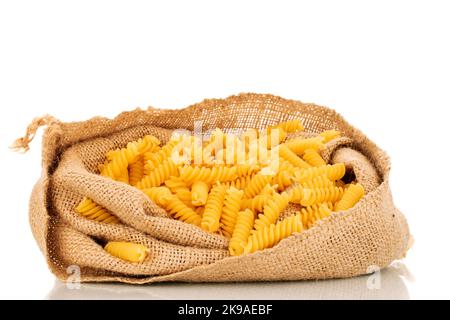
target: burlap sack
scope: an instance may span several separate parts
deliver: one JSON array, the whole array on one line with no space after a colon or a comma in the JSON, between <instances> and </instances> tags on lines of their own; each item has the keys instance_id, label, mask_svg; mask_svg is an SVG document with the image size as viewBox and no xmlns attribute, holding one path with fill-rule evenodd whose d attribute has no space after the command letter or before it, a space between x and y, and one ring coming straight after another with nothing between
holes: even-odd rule
<instances>
[{"instance_id":1,"label":"burlap sack","mask_svg":"<svg viewBox=\"0 0 450 320\"><path fill-rule=\"evenodd\" d=\"M37 119L29 126L26 136L16 141L16 147L26 148L40 125L48 125L43 137L42 164L42 176L33 189L30 201L30 222L33 234L53 273L62 280L68 280L67 266L76 265L81 268L81 281L115 281L131 283L145 283L165 281L212 282L319 279L351 277L373 271L373 265L382 268L405 255L411 239L405 217L394 207L389 186L389 173L390 165L388 156L361 132L350 125L336 112L327 108L264 94L242 94L224 99L209 99L181 110L164 110L151 108L122 113L114 119L96 117L85 122L65 123L48 116ZM227 250L227 240L222 236L205 232L199 228L173 219L136 188L99 176L96 166L103 161L106 151L119 147L146 134L153 134L163 142L167 141L172 130L181 128L192 130L196 120L203 121L203 129L261 128L298 117L303 121L309 136L328 129L340 130L344 137L330 142L322 155L328 162L345 162L349 174L363 184L368 193L355 207L345 212L337 212L306 231L283 240L273 248L237 257L230 257ZM149 257L141 264L128 263L110 255L103 250L101 243L108 240L122 240L144 244L150 248ZM107 225L83 218L74 211L74 206L86 195L118 216L123 225Z\"/></svg>"}]
</instances>

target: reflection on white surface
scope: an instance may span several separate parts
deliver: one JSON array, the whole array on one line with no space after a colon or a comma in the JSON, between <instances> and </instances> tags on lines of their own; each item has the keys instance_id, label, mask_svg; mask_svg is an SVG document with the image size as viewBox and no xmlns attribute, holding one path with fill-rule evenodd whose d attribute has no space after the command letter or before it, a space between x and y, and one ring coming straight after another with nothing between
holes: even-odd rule
<instances>
[{"instance_id":1,"label":"reflection on white surface","mask_svg":"<svg viewBox=\"0 0 450 320\"><path fill-rule=\"evenodd\" d=\"M79 289L69 289L66 284L57 280L53 288L48 295L47 299L171 299L175 300L192 299L317 299L409 299L409 295L404 278L409 278L409 272L403 264L397 264L371 275L363 276L347 279L312 281L274 282L240 283L167 283L143 285L131 285L111 283L103 284L81 284Z\"/></svg>"}]
</instances>

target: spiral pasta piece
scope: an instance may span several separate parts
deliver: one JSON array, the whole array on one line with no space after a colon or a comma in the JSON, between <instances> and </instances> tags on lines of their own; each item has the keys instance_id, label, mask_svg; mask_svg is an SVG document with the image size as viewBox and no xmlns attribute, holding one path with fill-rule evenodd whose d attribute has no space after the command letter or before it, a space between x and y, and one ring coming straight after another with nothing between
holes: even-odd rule
<instances>
[{"instance_id":1,"label":"spiral pasta piece","mask_svg":"<svg viewBox=\"0 0 450 320\"><path fill-rule=\"evenodd\" d=\"M300 202L301 205L305 206L309 206L320 203L325 202L336 202L342 198L344 192L343 188L331 186L332 187L316 188L303 188L303 196Z\"/></svg>"},{"instance_id":2,"label":"spiral pasta piece","mask_svg":"<svg viewBox=\"0 0 450 320\"><path fill-rule=\"evenodd\" d=\"M130 242L123 242L109 241L104 248L104 250L113 256L129 262L136 263L140 263L144 261L147 256L149 252L148 248L142 245Z\"/></svg>"},{"instance_id":3,"label":"spiral pasta piece","mask_svg":"<svg viewBox=\"0 0 450 320\"><path fill-rule=\"evenodd\" d=\"M247 185L244 190L245 197L247 198L251 198L257 195L267 184L271 182L272 178L272 176L259 174L256 174Z\"/></svg>"},{"instance_id":4,"label":"spiral pasta piece","mask_svg":"<svg viewBox=\"0 0 450 320\"><path fill-rule=\"evenodd\" d=\"M207 199L205 206L204 212L202 217L201 224L202 229L211 232L215 232L219 230L220 224L220 219L222 214L222 210L224 203L225 198L226 190L225 186L219 184L212 187L211 191Z\"/></svg>"},{"instance_id":5,"label":"spiral pasta piece","mask_svg":"<svg viewBox=\"0 0 450 320\"><path fill-rule=\"evenodd\" d=\"M145 166L144 167L144 174L148 175L149 174L159 166L162 162L170 157L172 152L179 142L178 140L170 140L167 144L162 147L159 151L155 152L148 152L144 153Z\"/></svg>"},{"instance_id":6,"label":"spiral pasta piece","mask_svg":"<svg viewBox=\"0 0 450 320\"><path fill-rule=\"evenodd\" d=\"M145 175L136 185L137 188L142 189L159 186L167 180L172 176L178 175L178 171L176 166L171 159L167 159L157 166L149 175Z\"/></svg>"},{"instance_id":7,"label":"spiral pasta piece","mask_svg":"<svg viewBox=\"0 0 450 320\"><path fill-rule=\"evenodd\" d=\"M273 178L272 183L276 184L279 191L283 191L287 189L288 187L292 185L293 182L292 177L288 172L284 171L281 171Z\"/></svg>"},{"instance_id":8,"label":"spiral pasta piece","mask_svg":"<svg viewBox=\"0 0 450 320\"><path fill-rule=\"evenodd\" d=\"M345 191L341 199L335 204L334 211L342 211L347 210L351 208L364 196L365 192L364 188L361 184L357 183L358 184L351 184Z\"/></svg>"},{"instance_id":9,"label":"spiral pasta piece","mask_svg":"<svg viewBox=\"0 0 450 320\"><path fill-rule=\"evenodd\" d=\"M341 163L337 163L337 164L321 166L322 167L313 167L300 171L294 173L295 178L298 182L303 183L316 177L321 175L325 175L329 180L334 181L341 179L345 174L346 171L345 164Z\"/></svg>"},{"instance_id":10,"label":"spiral pasta piece","mask_svg":"<svg viewBox=\"0 0 450 320\"><path fill-rule=\"evenodd\" d=\"M231 167L221 166L211 168L203 167L185 166L179 169L180 174L180 178L188 184L192 184L196 181L202 181L206 183L211 184L217 182L225 182L234 180L237 176L235 167Z\"/></svg>"},{"instance_id":11,"label":"spiral pasta piece","mask_svg":"<svg viewBox=\"0 0 450 320\"><path fill-rule=\"evenodd\" d=\"M272 195L266 194L260 194L250 199L246 198L245 197L242 201L242 208L245 209L250 209L254 211L261 212L263 211L265 205L272 199Z\"/></svg>"},{"instance_id":12,"label":"spiral pasta piece","mask_svg":"<svg viewBox=\"0 0 450 320\"><path fill-rule=\"evenodd\" d=\"M136 142L139 154L141 155L148 152L156 152L160 150L159 146L161 142L155 137L151 135L145 135L144 137L137 140Z\"/></svg>"},{"instance_id":13,"label":"spiral pasta piece","mask_svg":"<svg viewBox=\"0 0 450 320\"><path fill-rule=\"evenodd\" d=\"M280 242L281 240L286 238L295 233L299 233L304 230L301 219L300 215L297 214L292 216L288 217L277 223L266 226L252 234L248 239L247 244L244 249L244 253L252 253L256 251L261 250L272 247Z\"/></svg>"},{"instance_id":14,"label":"spiral pasta piece","mask_svg":"<svg viewBox=\"0 0 450 320\"><path fill-rule=\"evenodd\" d=\"M128 166L133 163L137 161L139 154L138 147L134 144L130 144L125 148L116 150L110 155L111 161L104 165L102 169L101 174L103 176L109 177L115 180L124 182L129 183L127 178L125 182L123 176L124 177L128 177Z\"/></svg>"},{"instance_id":15,"label":"spiral pasta piece","mask_svg":"<svg viewBox=\"0 0 450 320\"><path fill-rule=\"evenodd\" d=\"M224 205L222 209L222 213L220 221L221 229L223 233L226 237L230 238L234 229L236 222L238 213L241 207L241 204L244 192L235 188L231 187L226 190L226 193L224 201Z\"/></svg>"},{"instance_id":16,"label":"spiral pasta piece","mask_svg":"<svg viewBox=\"0 0 450 320\"><path fill-rule=\"evenodd\" d=\"M164 182L165 186L169 188L171 192L175 194L180 191L187 191L189 192L190 190L186 183L181 179L178 177L172 176L172 177Z\"/></svg>"},{"instance_id":17,"label":"spiral pasta piece","mask_svg":"<svg viewBox=\"0 0 450 320\"><path fill-rule=\"evenodd\" d=\"M229 251L232 256L241 255L243 252L248 240L251 231L253 227L254 219L254 214L251 210L247 209L246 210L239 212L237 217L236 224L233 231L232 236L229 242Z\"/></svg>"},{"instance_id":18,"label":"spiral pasta piece","mask_svg":"<svg viewBox=\"0 0 450 320\"><path fill-rule=\"evenodd\" d=\"M272 195L276 192L275 191L276 186L269 183L264 186L264 187L259 193L259 195Z\"/></svg>"},{"instance_id":19,"label":"spiral pasta piece","mask_svg":"<svg viewBox=\"0 0 450 320\"><path fill-rule=\"evenodd\" d=\"M141 179L143 178L144 174L144 159L140 156L136 162L129 165L128 170L128 176L129 184L133 186L136 186Z\"/></svg>"},{"instance_id":20,"label":"spiral pasta piece","mask_svg":"<svg viewBox=\"0 0 450 320\"><path fill-rule=\"evenodd\" d=\"M191 193L191 200L193 205L196 206L202 206L206 204L207 199L209 191L209 185L202 181L197 181L193 183Z\"/></svg>"},{"instance_id":21,"label":"spiral pasta piece","mask_svg":"<svg viewBox=\"0 0 450 320\"><path fill-rule=\"evenodd\" d=\"M305 150L310 149L316 150L320 150L324 148L323 139L323 137L319 136L311 138L309 138L305 139L300 137L289 140L285 142L286 146L292 151L296 154L300 156L304 153Z\"/></svg>"},{"instance_id":22,"label":"spiral pasta piece","mask_svg":"<svg viewBox=\"0 0 450 320\"><path fill-rule=\"evenodd\" d=\"M263 208L263 213L258 215L258 217L254 223L254 229L257 230L261 229L274 223L278 220L281 212L287 207L289 200L289 194L286 192L281 193L283 194L275 193L273 196Z\"/></svg>"},{"instance_id":23,"label":"spiral pasta piece","mask_svg":"<svg viewBox=\"0 0 450 320\"><path fill-rule=\"evenodd\" d=\"M320 154L315 150L311 149L308 149L304 151L303 158L308 164L314 167L318 167L326 165L326 163Z\"/></svg>"},{"instance_id":24,"label":"spiral pasta piece","mask_svg":"<svg viewBox=\"0 0 450 320\"><path fill-rule=\"evenodd\" d=\"M311 188L330 187L335 185L330 179L328 179L327 175L323 174L324 175L315 176L308 180L304 180L302 184L303 187ZM336 183L336 187L337 186L339 187L341 186Z\"/></svg>"},{"instance_id":25,"label":"spiral pasta piece","mask_svg":"<svg viewBox=\"0 0 450 320\"><path fill-rule=\"evenodd\" d=\"M324 138L324 143L330 142L330 141L340 137L341 135L340 131L334 130L328 130L326 131L322 131L324 132L320 133L320 136Z\"/></svg>"},{"instance_id":26,"label":"spiral pasta piece","mask_svg":"<svg viewBox=\"0 0 450 320\"><path fill-rule=\"evenodd\" d=\"M293 185L289 188L286 191L289 196L289 201L293 203L300 204L301 201L303 197L303 186L298 184L294 185Z\"/></svg>"},{"instance_id":27,"label":"spiral pasta piece","mask_svg":"<svg viewBox=\"0 0 450 320\"><path fill-rule=\"evenodd\" d=\"M278 145L287 139L287 135L286 131L281 128L278 127L273 129L269 129L260 136L258 140L259 140L261 146L266 146L267 149L270 149Z\"/></svg>"},{"instance_id":28,"label":"spiral pasta piece","mask_svg":"<svg viewBox=\"0 0 450 320\"><path fill-rule=\"evenodd\" d=\"M150 187L152 188L147 188L142 190L150 199L158 205L162 207L164 207L167 203L172 197L172 195L170 191L167 187Z\"/></svg>"},{"instance_id":29,"label":"spiral pasta piece","mask_svg":"<svg viewBox=\"0 0 450 320\"><path fill-rule=\"evenodd\" d=\"M323 204L319 205L315 205L309 206L301 209L300 214L304 228L308 229L309 228L317 221L323 219L327 217L331 214L331 210L330 209L327 205Z\"/></svg>"},{"instance_id":30,"label":"spiral pasta piece","mask_svg":"<svg viewBox=\"0 0 450 320\"><path fill-rule=\"evenodd\" d=\"M202 219L200 215L182 201L175 195L171 195L167 201L163 206L169 213L173 215L173 217L184 222L200 226L201 220Z\"/></svg>"},{"instance_id":31,"label":"spiral pasta piece","mask_svg":"<svg viewBox=\"0 0 450 320\"><path fill-rule=\"evenodd\" d=\"M235 165L236 169L236 173L239 178L247 176L250 176L258 172L260 169L259 165L243 164L238 164L240 165Z\"/></svg>"},{"instance_id":32,"label":"spiral pasta piece","mask_svg":"<svg viewBox=\"0 0 450 320\"><path fill-rule=\"evenodd\" d=\"M244 190L247 185L248 185L255 175L249 175L251 176L246 176L240 177L234 180L227 182L226 182L223 184L229 187L234 187L240 190Z\"/></svg>"},{"instance_id":33,"label":"spiral pasta piece","mask_svg":"<svg viewBox=\"0 0 450 320\"><path fill-rule=\"evenodd\" d=\"M269 129L273 129L280 128L284 130L285 132L289 133L293 133L299 131L303 131L304 129L304 127L300 119L295 119L293 120L292 120L280 123L274 126L269 127Z\"/></svg>"},{"instance_id":34,"label":"spiral pasta piece","mask_svg":"<svg viewBox=\"0 0 450 320\"><path fill-rule=\"evenodd\" d=\"M84 217L88 219L93 220L99 222L114 224L119 223L119 219L113 215L107 210L101 206L97 204L89 198L85 197L75 208L75 211Z\"/></svg>"},{"instance_id":35,"label":"spiral pasta piece","mask_svg":"<svg viewBox=\"0 0 450 320\"><path fill-rule=\"evenodd\" d=\"M279 146L279 155L286 160L296 167L304 169L307 168L311 167L311 165L298 156L290 149L284 144L283 144Z\"/></svg>"}]
</instances>

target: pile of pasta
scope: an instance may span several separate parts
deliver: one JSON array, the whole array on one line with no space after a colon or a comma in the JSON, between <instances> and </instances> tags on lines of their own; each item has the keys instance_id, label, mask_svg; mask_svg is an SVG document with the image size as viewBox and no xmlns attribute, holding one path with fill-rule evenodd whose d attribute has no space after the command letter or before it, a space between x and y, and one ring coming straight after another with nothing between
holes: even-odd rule
<instances>
[{"instance_id":1,"label":"pile of pasta","mask_svg":"<svg viewBox=\"0 0 450 320\"><path fill-rule=\"evenodd\" d=\"M339 131L329 130L312 137L295 134L305 130L301 122L297 119L269 127L261 131L250 129L240 133L224 132L218 128L204 136L174 134L164 146L155 136L148 135L121 148L107 152L105 161L98 168L101 175L138 188L156 204L164 209L174 218L196 226L208 232L221 234L229 239L229 251L232 256L250 253L272 247L283 239L312 227L317 221L328 217L331 213L351 209L364 195L364 187L354 181L342 181L347 171L343 163L327 164L320 154L327 143L341 136ZM105 250L116 257L135 263L143 262L149 250L140 244L111 241L105 245ZM84 198L75 209L81 216L102 223L122 223L115 215L88 198ZM284 210L290 205L298 210Z\"/></svg>"}]
</instances>

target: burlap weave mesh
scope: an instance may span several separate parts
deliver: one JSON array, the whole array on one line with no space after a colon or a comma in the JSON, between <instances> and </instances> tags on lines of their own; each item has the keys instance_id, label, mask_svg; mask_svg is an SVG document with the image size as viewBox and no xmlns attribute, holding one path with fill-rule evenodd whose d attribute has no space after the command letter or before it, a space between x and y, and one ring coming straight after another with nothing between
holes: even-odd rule
<instances>
[{"instance_id":1,"label":"burlap weave mesh","mask_svg":"<svg viewBox=\"0 0 450 320\"><path fill-rule=\"evenodd\" d=\"M349 277L367 273L370 266L384 267L405 255L411 238L405 217L394 207L388 182L390 165L388 156L361 132L350 125L336 112L327 108L264 94L242 94L224 99L209 99L181 110L140 109L120 114L114 120L98 117L83 122L67 123L56 121L49 122L43 138L43 175L33 189L30 201L30 222L36 241L47 259L51 270L63 281L69 276L65 269L71 265L81 266L81 281L117 281L131 283L145 283L163 281L208 281L212 282L317 279ZM230 257L227 250L227 240L222 236L205 232L199 228L170 218L165 211L154 204L140 191L133 187L97 175L97 165L103 161L106 151L119 147L146 134L152 134L166 143L173 129L193 130L194 121L202 121L203 129L261 128L299 117L310 135L329 129L341 130L344 137L328 144L322 156L329 162L344 162L351 173L369 192L355 207L345 212L338 212L306 231L283 240L273 248L238 257ZM108 240L132 241L149 246L150 254L142 264L129 263L107 254L101 246ZM115 214L123 222L118 225L107 225L83 218L74 211L74 207L86 195ZM296 208L290 207L286 212L291 212Z\"/></svg>"}]
</instances>

